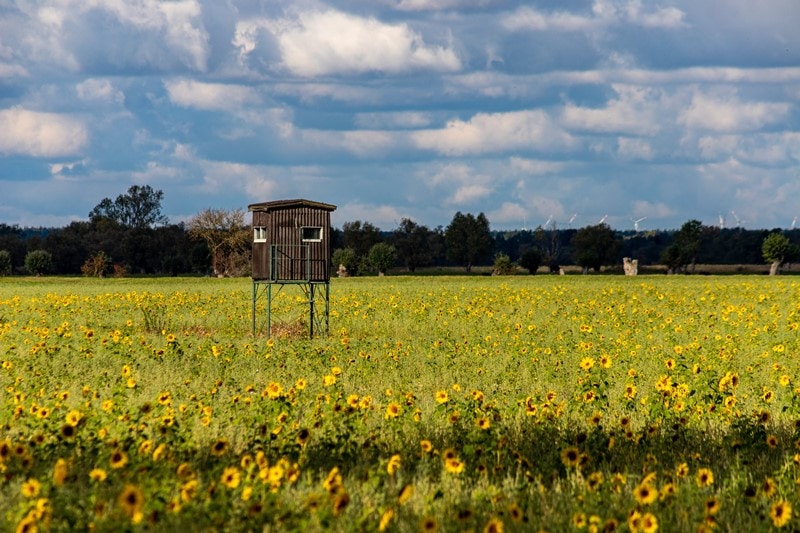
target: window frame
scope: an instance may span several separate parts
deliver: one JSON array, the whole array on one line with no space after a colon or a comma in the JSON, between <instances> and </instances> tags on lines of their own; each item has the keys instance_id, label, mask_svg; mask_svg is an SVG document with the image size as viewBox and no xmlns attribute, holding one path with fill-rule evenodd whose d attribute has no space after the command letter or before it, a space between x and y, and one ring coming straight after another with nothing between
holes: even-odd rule
<instances>
[{"instance_id":1,"label":"window frame","mask_svg":"<svg viewBox=\"0 0 800 533\"><path fill-rule=\"evenodd\" d=\"M253 243L267 243L267 228L264 226L253 226Z\"/></svg>"},{"instance_id":2,"label":"window frame","mask_svg":"<svg viewBox=\"0 0 800 533\"><path fill-rule=\"evenodd\" d=\"M323 232L323 227L319 226L302 226L300 229L300 237L302 243L315 243L322 242L324 233ZM316 230L317 237L306 237L306 230Z\"/></svg>"}]
</instances>

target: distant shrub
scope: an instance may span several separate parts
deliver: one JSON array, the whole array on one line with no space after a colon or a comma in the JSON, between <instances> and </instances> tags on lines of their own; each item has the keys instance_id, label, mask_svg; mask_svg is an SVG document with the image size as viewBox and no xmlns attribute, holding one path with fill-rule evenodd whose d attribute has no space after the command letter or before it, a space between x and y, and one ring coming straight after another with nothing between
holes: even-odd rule
<instances>
[{"instance_id":1,"label":"distant shrub","mask_svg":"<svg viewBox=\"0 0 800 533\"><path fill-rule=\"evenodd\" d=\"M110 259L102 250L88 258L82 266L81 271L84 276L95 277L103 277L108 269L110 263Z\"/></svg>"},{"instance_id":2,"label":"distant shrub","mask_svg":"<svg viewBox=\"0 0 800 533\"><path fill-rule=\"evenodd\" d=\"M378 272L382 277L390 268L394 267L397 261L397 255L395 247L386 243L380 242L372 246L368 254L368 261L371 267L378 271Z\"/></svg>"},{"instance_id":3,"label":"distant shrub","mask_svg":"<svg viewBox=\"0 0 800 533\"><path fill-rule=\"evenodd\" d=\"M538 269L541 265L543 261L543 254L538 248L534 247L523 253L519 261L520 266L528 270L530 274L535 274Z\"/></svg>"},{"instance_id":4,"label":"distant shrub","mask_svg":"<svg viewBox=\"0 0 800 533\"><path fill-rule=\"evenodd\" d=\"M43 275L52 269L52 256L47 250L33 250L26 255L24 261L25 267L29 273L38 276Z\"/></svg>"},{"instance_id":5,"label":"distant shrub","mask_svg":"<svg viewBox=\"0 0 800 533\"><path fill-rule=\"evenodd\" d=\"M123 265L118 264L114 264L113 267L113 274L115 278L118 278L127 277L128 273L128 272L127 268Z\"/></svg>"},{"instance_id":6,"label":"distant shrub","mask_svg":"<svg viewBox=\"0 0 800 533\"><path fill-rule=\"evenodd\" d=\"M6 250L0 250L0 276L7 276L11 275L12 271L12 266L11 257L10 253Z\"/></svg>"},{"instance_id":7,"label":"distant shrub","mask_svg":"<svg viewBox=\"0 0 800 533\"><path fill-rule=\"evenodd\" d=\"M492 272L493 275L509 275L514 273L516 265L511 261L509 256L501 252L501 253L496 254Z\"/></svg>"},{"instance_id":8,"label":"distant shrub","mask_svg":"<svg viewBox=\"0 0 800 533\"><path fill-rule=\"evenodd\" d=\"M355 275L358 268L358 258L354 249L350 248L344 248L340 249L336 249L333 253L332 259L334 270L337 270L342 264L347 270L350 275Z\"/></svg>"}]
</instances>

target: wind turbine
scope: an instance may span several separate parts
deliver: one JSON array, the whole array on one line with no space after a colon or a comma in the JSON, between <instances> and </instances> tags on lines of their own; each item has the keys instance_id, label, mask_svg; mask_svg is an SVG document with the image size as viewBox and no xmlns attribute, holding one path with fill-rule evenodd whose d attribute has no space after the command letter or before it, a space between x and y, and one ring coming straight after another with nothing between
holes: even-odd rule
<instances>
[{"instance_id":1,"label":"wind turbine","mask_svg":"<svg viewBox=\"0 0 800 533\"><path fill-rule=\"evenodd\" d=\"M737 229L741 229L742 224L747 221L745 221L739 218L733 210L731 212L736 221Z\"/></svg>"},{"instance_id":2,"label":"wind turbine","mask_svg":"<svg viewBox=\"0 0 800 533\"><path fill-rule=\"evenodd\" d=\"M638 219L635 220L633 219L630 220L634 223L634 229L637 234L639 231L639 222L640 222L646 219L648 217L642 217Z\"/></svg>"},{"instance_id":3,"label":"wind turbine","mask_svg":"<svg viewBox=\"0 0 800 533\"><path fill-rule=\"evenodd\" d=\"M601 224L605 223L605 222L609 215L607 214L606 214L599 220L598 225Z\"/></svg>"},{"instance_id":4,"label":"wind turbine","mask_svg":"<svg viewBox=\"0 0 800 533\"><path fill-rule=\"evenodd\" d=\"M723 213L718 213L719 226L720 230L725 229L725 219L724 215L721 214Z\"/></svg>"},{"instance_id":5,"label":"wind turbine","mask_svg":"<svg viewBox=\"0 0 800 533\"><path fill-rule=\"evenodd\" d=\"M547 229L549 225L555 225L555 222L552 215L551 214L545 223L544 222L543 229Z\"/></svg>"},{"instance_id":6,"label":"wind turbine","mask_svg":"<svg viewBox=\"0 0 800 533\"><path fill-rule=\"evenodd\" d=\"M795 229L798 218L799 217L795 216L792 221L791 226L791 230L793 230Z\"/></svg>"},{"instance_id":7,"label":"wind turbine","mask_svg":"<svg viewBox=\"0 0 800 533\"><path fill-rule=\"evenodd\" d=\"M577 213L574 213L571 217L568 222L568 228L571 228L573 222L576 218L578 216Z\"/></svg>"}]
</instances>

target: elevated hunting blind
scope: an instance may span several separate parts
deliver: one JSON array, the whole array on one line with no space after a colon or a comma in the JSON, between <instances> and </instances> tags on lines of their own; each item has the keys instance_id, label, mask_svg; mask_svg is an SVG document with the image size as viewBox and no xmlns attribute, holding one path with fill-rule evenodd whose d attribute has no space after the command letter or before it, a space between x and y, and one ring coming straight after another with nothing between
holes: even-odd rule
<instances>
[{"instance_id":1,"label":"elevated hunting blind","mask_svg":"<svg viewBox=\"0 0 800 533\"><path fill-rule=\"evenodd\" d=\"M253 316L253 334L257 332L257 301L266 295L266 333L271 336L272 299L287 285L298 285L307 297L309 306L309 335L313 338L314 332L323 329L327 334L329 318L329 295L331 258L330 215L337 206L301 199L293 199L250 204L247 209L252 213L253 242L252 246ZM318 316L317 309L319 303L324 304L324 316ZM277 291L272 290L277 284Z\"/></svg>"}]
</instances>

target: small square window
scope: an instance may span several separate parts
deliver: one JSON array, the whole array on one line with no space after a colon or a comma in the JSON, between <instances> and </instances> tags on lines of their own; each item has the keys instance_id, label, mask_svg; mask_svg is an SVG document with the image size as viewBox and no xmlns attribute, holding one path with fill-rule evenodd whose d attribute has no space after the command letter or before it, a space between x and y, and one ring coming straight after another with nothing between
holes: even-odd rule
<instances>
[{"instance_id":1,"label":"small square window","mask_svg":"<svg viewBox=\"0 0 800 533\"><path fill-rule=\"evenodd\" d=\"M322 239L322 227L301 227L301 238L302 242L320 242Z\"/></svg>"},{"instance_id":2,"label":"small square window","mask_svg":"<svg viewBox=\"0 0 800 533\"><path fill-rule=\"evenodd\" d=\"M267 232L265 227L253 227L253 234L254 242L266 242L267 238Z\"/></svg>"}]
</instances>

